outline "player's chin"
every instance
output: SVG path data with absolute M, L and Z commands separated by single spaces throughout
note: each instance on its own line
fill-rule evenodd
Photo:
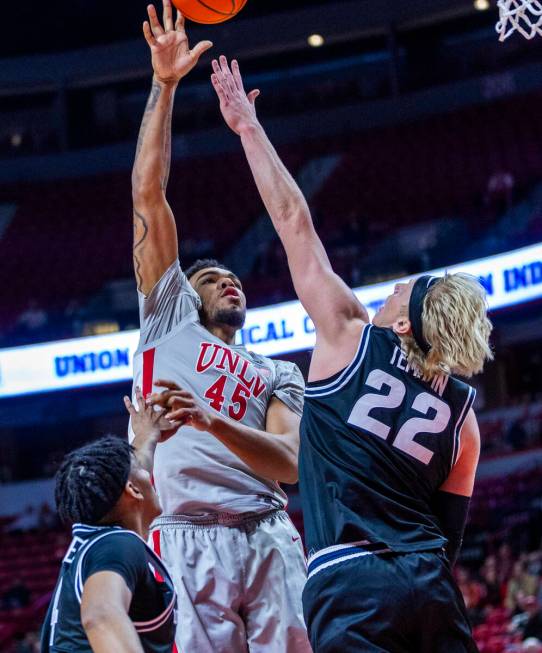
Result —
M 153 511 L 152 520 L 153 520 L 160 516 L 162 514 L 163 510 L 160 504 L 158 496 L 155 490 L 153 488 L 153 504 L 152 509 L 153 507 L 152 513 Z
M 371 321 L 371 323 L 375 326 L 379 327 L 383 326 L 380 312 L 377 312 L 373 317 Z
M 217 309 L 214 315 L 214 321 L 219 324 L 222 324 L 238 328 L 243 326 L 246 315 L 246 307 L 241 303 L 231 304 L 233 303 L 224 304 L 220 303 L 217 307 Z

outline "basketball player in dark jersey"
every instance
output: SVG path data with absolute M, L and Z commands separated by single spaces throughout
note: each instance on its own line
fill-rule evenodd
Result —
M 163 414 L 151 407 L 145 408 L 143 396 L 138 392 L 139 413 L 126 396 L 125 403 L 130 414 L 136 438 L 132 447 L 126 441 L 110 436 L 85 446 L 67 455 L 57 474 L 55 496 L 60 517 L 66 522 L 72 523 L 73 539 L 63 560 L 59 576 L 42 630 L 41 653 L 113 653 L 169 653 L 173 652 L 176 621 L 176 594 L 168 573 L 158 557 L 145 542 L 152 520 L 162 512 L 150 478 L 155 447 L 162 438 L 158 423 Z
M 245 93 L 237 62 L 215 61 L 212 79 L 226 124 L 239 136 L 263 200 L 286 251 L 296 292 L 316 327 L 316 344 L 311 363 L 302 422 L 299 473 L 310 572 L 303 597 L 306 620 L 314 653 L 332 652 L 453 653 L 476 651 L 462 598 L 450 572 L 461 542 L 479 454 L 479 431 L 472 407 L 475 391 L 453 374 L 468 377 L 481 371 L 491 352 L 487 341 L 491 331 L 483 288 L 476 279 L 460 273 L 439 278 L 425 277 L 398 284 L 370 325 L 367 311 L 332 269 L 302 193 L 281 162 L 256 117 L 255 102 L 258 92 Z

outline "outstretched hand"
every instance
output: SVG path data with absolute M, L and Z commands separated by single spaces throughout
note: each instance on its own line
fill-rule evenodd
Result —
M 147 405 L 140 388 L 137 386 L 135 392 L 137 407 L 133 404 L 128 396 L 124 396 L 124 404 L 131 418 L 132 428 L 136 437 L 145 440 L 155 440 L 158 442 L 163 442 L 173 435 L 178 429 L 180 424 L 172 420 L 168 420 L 165 416 L 166 410 L 156 410 L 153 406 Z
M 220 109 L 227 124 L 238 136 L 245 127 L 258 124 L 255 106 L 255 101 L 261 92 L 256 89 L 251 91 L 247 94 L 244 89 L 243 81 L 237 60 L 232 60 L 231 69 L 225 56 L 221 55 L 218 61 L 213 59 L 212 66 L 214 71 L 211 77 L 212 83 L 220 101 Z
M 214 421 L 214 417 L 208 409 L 199 404 L 192 393 L 182 388 L 175 382 L 164 380 L 156 380 L 153 385 L 166 389 L 158 393 L 154 393 L 148 396 L 146 400 L 148 405 L 153 406 L 158 406 L 166 411 L 165 418 L 176 424 L 184 425 L 188 425 L 198 430 L 211 432 Z
M 159 20 L 154 5 L 148 5 L 147 9 L 149 20 L 143 23 L 143 33 L 151 51 L 152 62 L 155 78 L 164 83 L 176 83 L 193 69 L 204 52 L 212 47 L 212 42 L 207 40 L 202 41 L 190 49 L 185 29 L 185 22 L 181 12 L 177 11 L 175 24 L 173 20 L 173 12 L 170 0 L 163 0 L 163 26 Z

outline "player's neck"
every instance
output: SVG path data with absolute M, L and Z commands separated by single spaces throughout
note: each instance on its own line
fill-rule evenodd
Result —
M 237 329 L 233 327 L 226 325 L 221 325 L 217 324 L 211 325 L 204 325 L 210 333 L 224 342 L 229 345 L 235 344 L 235 340 Z
M 125 529 L 133 531 L 145 540 L 147 540 L 149 532 L 149 524 L 144 523 L 143 515 L 136 511 L 124 511 L 120 514 L 112 515 L 112 519 L 108 520 L 109 525 L 118 525 Z M 107 523 L 103 525 L 108 525 Z

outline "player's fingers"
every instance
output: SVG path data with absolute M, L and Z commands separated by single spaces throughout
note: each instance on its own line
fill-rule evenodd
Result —
M 140 411 L 144 411 L 146 407 L 145 403 L 145 399 L 142 392 L 140 387 L 136 385 L 135 394 L 136 399 L 138 406 L 138 410 Z
M 193 415 L 193 409 L 189 408 L 182 408 L 177 410 L 169 412 L 165 415 L 166 419 L 172 422 L 181 422 L 181 424 L 185 424 L 186 422 L 191 420 Z
M 230 95 L 228 86 L 221 68 L 216 58 L 212 63 L 213 70 L 219 87 L 220 87 L 224 100 L 227 101 L 230 99 Z
M 148 21 L 144 21 L 143 26 L 143 33 L 146 40 L 148 44 L 151 48 L 157 45 L 157 42 L 153 35 Z
M 157 387 L 161 387 L 165 388 L 169 390 L 182 390 L 182 388 L 175 382 L 170 380 L 162 379 L 156 379 L 153 384 Z
M 227 99 L 223 89 L 218 79 L 217 75 L 213 73 L 211 76 L 212 85 L 216 92 L 218 96 L 221 103 L 226 103 Z
M 174 29 L 173 14 L 172 8 L 170 0 L 162 0 L 163 4 L 163 23 L 165 31 L 171 31 Z
M 132 417 L 136 415 L 137 412 L 130 399 L 127 395 L 123 397 L 124 404 L 127 410 Z
M 185 19 L 181 11 L 177 10 L 176 14 L 175 29 L 178 31 L 184 31 L 185 29 Z
M 159 21 L 156 10 L 154 5 L 150 4 L 147 8 L 149 19 L 150 27 L 153 34 L 156 38 L 164 34 L 165 33 Z
M 260 94 L 260 90 L 259 89 L 255 89 L 255 90 L 250 91 L 247 97 L 248 97 L 249 102 L 254 106 L 257 98 Z
M 167 400 L 167 391 L 162 393 L 151 393 L 146 396 L 146 404 L 154 406 L 155 404 L 160 406 L 165 404 Z
M 167 406 L 171 398 L 175 397 L 179 397 L 184 398 L 193 399 L 192 395 L 188 391 L 182 390 L 166 390 L 159 393 L 154 393 L 147 395 L 146 400 L 146 404 L 149 406 Z
M 225 81 L 228 87 L 229 91 L 233 93 L 236 89 L 235 82 L 228 63 L 227 58 L 222 54 L 219 59 L 220 67 Z
M 224 76 L 221 68 L 217 60 L 218 59 L 213 59 L 212 62 L 212 66 L 214 73 L 216 76 L 219 82 L 222 83 Z
M 231 66 L 233 77 L 237 87 L 239 90 L 244 91 L 244 86 L 242 78 L 238 61 L 234 59 Z
M 192 397 L 180 397 L 176 396 L 174 397 L 170 397 L 166 403 L 166 406 L 173 409 L 186 408 L 192 408 L 196 405 Z
M 213 47 L 213 43 L 209 40 L 205 40 L 197 43 L 195 47 L 191 51 L 191 55 L 197 62 L 202 54 L 206 51 Z

